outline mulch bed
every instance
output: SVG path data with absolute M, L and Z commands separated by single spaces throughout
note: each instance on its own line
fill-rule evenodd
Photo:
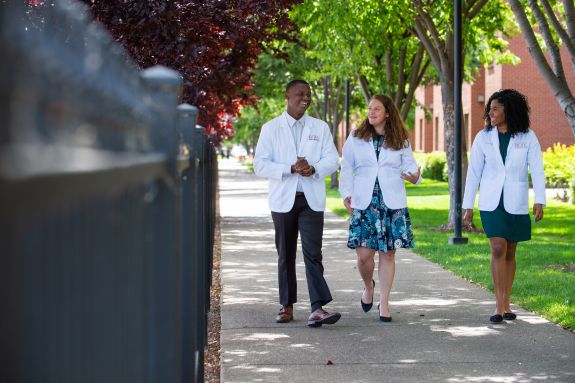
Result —
M 208 383 L 220 383 L 220 341 L 221 319 L 220 305 L 221 293 L 220 267 L 221 255 L 221 235 L 219 205 L 219 194 L 216 203 L 217 218 L 215 232 L 212 278 L 212 284 L 210 294 L 210 310 L 208 314 L 208 344 L 205 350 L 204 363 L 204 380 Z
M 547 268 L 561 271 L 562 272 L 575 272 L 575 263 L 569 263 L 567 264 L 562 264 L 552 265 L 548 265 Z

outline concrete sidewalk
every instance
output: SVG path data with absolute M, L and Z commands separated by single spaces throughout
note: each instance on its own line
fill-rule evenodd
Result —
M 575 335 L 520 307 L 513 307 L 519 316 L 516 321 L 491 324 L 489 318 L 494 306 L 494 295 L 407 251 L 400 251 L 396 256 L 396 277 L 390 300 L 393 322 L 384 324 L 378 320 L 376 307 L 366 314 L 360 308 L 361 281 L 355 265 L 355 253 L 346 247 L 347 221 L 326 211 L 323 248 L 325 275 L 335 300 L 325 308 L 341 312 L 343 317 L 337 324 L 314 329 L 306 327 L 309 310 L 309 300 L 301 251 L 298 251 L 298 303 L 294 306 L 295 320 L 288 324 L 276 324 L 274 320 L 279 308 L 277 286 L 277 256 L 275 251 L 273 226 L 267 202 L 267 181 L 256 177 L 234 160 L 221 160 L 219 164 L 222 243 L 221 377 L 223 382 L 468 382 L 575 382 Z

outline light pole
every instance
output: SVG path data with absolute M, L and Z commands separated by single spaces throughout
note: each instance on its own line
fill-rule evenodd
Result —
M 462 68 L 463 64 L 461 48 L 462 48 L 462 23 L 461 0 L 455 0 L 454 3 L 454 107 L 455 127 L 454 144 L 455 170 L 454 174 L 455 196 L 454 236 L 448 238 L 449 244 L 467 244 L 468 238 L 462 236 L 462 211 L 461 207 L 462 203 L 461 183 L 462 177 L 461 149 L 462 135 L 462 103 L 461 99 L 462 81 Z

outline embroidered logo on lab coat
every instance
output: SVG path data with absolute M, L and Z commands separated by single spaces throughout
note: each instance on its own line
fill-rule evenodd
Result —
M 515 148 L 520 149 L 527 149 L 528 147 L 528 143 L 516 143 L 514 144 Z
M 318 141 L 320 140 L 319 135 L 311 134 L 308 136 L 308 140 L 313 141 Z

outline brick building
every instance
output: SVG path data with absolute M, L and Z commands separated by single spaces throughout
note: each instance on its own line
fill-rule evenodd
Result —
M 509 50 L 521 59 L 521 63 L 517 65 L 492 65 L 481 69 L 473 84 L 464 83 L 462 87 L 463 127 L 465 140 L 469 149 L 477 132 L 483 128 L 483 111 L 487 100 L 491 94 L 500 89 L 509 88 L 514 88 L 527 96 L 531 110 L 531 127 L 537 135 L 543 150 L 557 142 L 568 145 L 575 144 L 575 138 L 564 114 L 538 70 L 529 53 L 523 37 L 517 36 L 510 41 Z M 418 102 L 427 108 L 427 116 L 423 108 L 417 106 L 415 114 L 415 129 L 411 131 L 410 137 L 414 150 L 422 152 L 445 151 L 444 138 L 443 113 L 441 99 L 441 89 L 437 84 L 418 88 L 416 95 Z M 572 84 L 571 89 L 575 89 L 575 77 L 568 59 L 568 54 L 563 46 L 562 55 L 564 68 L 568 83 Z

